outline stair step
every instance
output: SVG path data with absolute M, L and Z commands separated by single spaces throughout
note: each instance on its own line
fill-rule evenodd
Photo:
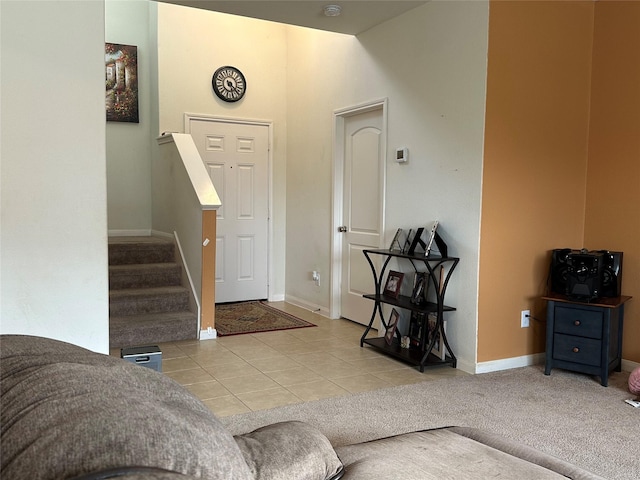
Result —
M 109 293 L 109 307 L 110 317 L 155 313 L 187 311 L 189 308 L 189 294 L 187 289 L 183 287 L 173 286 L 171 287 L 164 287 L 133 289 L 111 290 Z
M 135 346 L 154 345 L 161 343 L 185 340 L 196 339 L 198 326 L 197 314 L 186 311 L 162 313 L 110 317 L 110 348 L 122 348 Z
M 109 265 L 119 265 L 152 263 L 171 263 L 175 261 L 175 246 L 172 240 L 156 237 L 109 237 L 108 251 L 109 257 Z
M 154 264 L 113 265 L 109 266 L 109 289 L 114 290 L 133 288 L 133 289 L 169 286 L 180 286 L 182 281 L 181 276 L 181 266 L 176 263 L 156 263 Z

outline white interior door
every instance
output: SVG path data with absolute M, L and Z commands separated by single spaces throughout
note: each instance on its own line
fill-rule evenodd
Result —
M 375 292 L 371 269 L 363 253 L 364 249 L 379 248 L 383 239 L 384 219 L 384 191 L 385 145 L 383 127 L 383 111 L 381 107 L 344 117 L 344 131 L 342 136 L 343 162 L 343 225 L 346 229 L 343 234 L 342 246 L 341 289 L 340 300 L 341 316 L 362 324 L 369 324 L 374 303 L 361 295 Z
M 268 233 L 269 177 L 268 172 L 269 150 L 269 127 L 265 125 L 221 121 L 214 119 L 188 118 L 187 130 L 191 134 L 221 200 L 222 204 L 217 213 L 216 264 L 216 304 L 268 298 Z

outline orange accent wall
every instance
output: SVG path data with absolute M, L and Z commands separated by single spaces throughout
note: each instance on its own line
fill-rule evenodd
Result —
M 591 249 L 606 249 L 623 251 L 623 292 L 634 297 L 626 306 L 623 345 L 623 358 L 640 363 L 640 262 L 640 2 L 610 1 L 597 1 L 595 9 L 592 90 L 586 201 L 585 246 Z
M 215 328 L 215 273 L 216 245 L 217 211 L 213 210 L 204 210 L 202 213 L 202 242 L 209 238 L 209 243 L 202 247 L 202 276 L 201 283 L 202 287 L 201 306 L 201 330 L 206 330 L 208 327 Z
M 623 292 L 638 297 L 627 304 L 623 358 L 640 362 L 640 345 L 636 342 L 640 329 L 634 302 L 640 301 L 639 283 L 640 159 L 640 55 L 638 3 L 619 1 L 490 1 L 489 39 L 478 310 L 478 362 L 524 356 L 545 351 L 546 303 L 538 299 L 545 293 L 551 249 L 557 248 L 603 248 L 624 250 Z M 528 330 L 519 327 L 520 310 L 530 309 L 536 319 Z
M 548 2 L 492 1 L 490 5 L 488 66 L 482 203 L 478 316 L 478 362 L 522 356 L 544 351 L 545 323 L 533 320 L 530 328 L 520 328 L 520 311 L 530 309 L 534 318 L 545 319 L 545 303 L 538 299 L 545 292 L 550 249 L 565 247 L 581 248 L 584 228 L 592 38 L 594 8 L 591 2 Z

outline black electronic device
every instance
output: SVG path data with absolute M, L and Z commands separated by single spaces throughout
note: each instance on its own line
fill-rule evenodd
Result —
M 583 250 L 579 253 L 572 253 L 567 256 L 567 272 L 566 295 L 572 298 L 590 301 L 595 299 L 601 296 L 601 286 L 603 273 L 604 257 L 602 253 Z
M 550 279 L 550 288 L 551 292 L 566 295 L 568 256 L 572 253 L 579 253 L 579 250 L 573 250 L 569 248 L 565 248 L 561 249 L 554 249 L 551 254 Z
M 549 274 L 549 286 L 552 293 L 564 295 L 577 300 L 591 301 L 601 297 L 617 297 L 621 295 L 622 277 L 622 266 L 623 252 L 614 252 L 606 250 L 589 251 L 585 249 L 579 250 L 567 248 L 551 250 L 551 262 Z
M 601 290 L 601 296 L 606 297 L 618 297 L 622 295 L 622 268 L 623 252 L 603 250 L 600 251 L 603 255 L 603 272 Z

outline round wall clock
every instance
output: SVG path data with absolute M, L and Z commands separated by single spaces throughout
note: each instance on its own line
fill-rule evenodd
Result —
M 224 66 L 217 69 L 213 75 L 212 80 L 212 86 L 217 96 L 224 101 L 229 102 L 235 102 L 240 100 L 244 95 L 246 91 L 246 81 L 244 76 L 241 71 L 234 67 L 230 66 Z

